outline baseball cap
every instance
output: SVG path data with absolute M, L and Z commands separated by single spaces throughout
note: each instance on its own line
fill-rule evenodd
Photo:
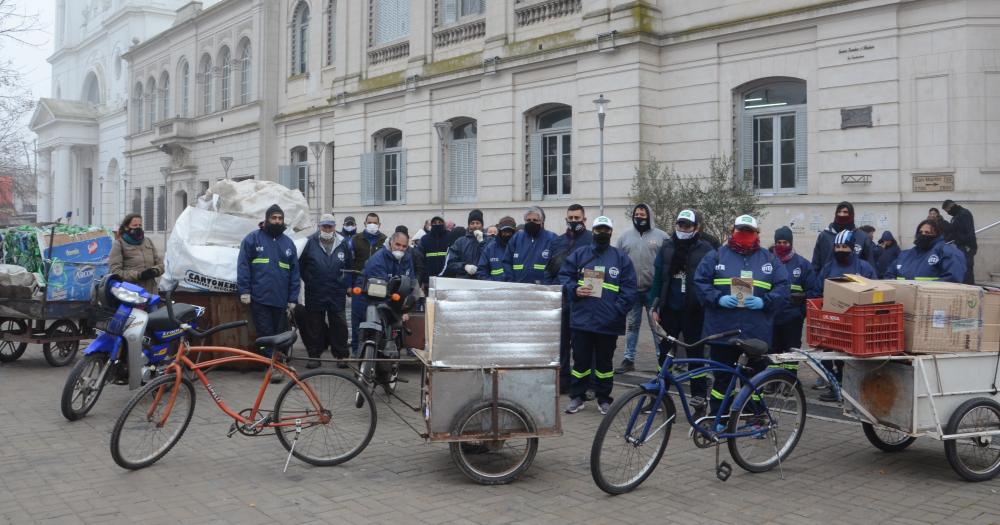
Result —
M 515 220 L 509 216 L 505 216 L 499 221 L 498 225 L 498 229 L 502 231 L 506 229 L 516 230 L 517 225 Z
M 613 225 L 612 221 L 609 217 L 605 216 L 598 216 L 594 221 L 592 225 L 592 229 L 595 229 L 600 226 L 604 226 L 613 229 Z
M 734 227 L 749 227 L 755 230 L 759 231 L 758 223 L 756 219 L 749 215 L 742 215 L 737 217 L 734 224 Z
M 327 213 L 322 215 L 319 222 L 319 226 L 336 226 L 336 222 L 335 217 L 331 214 Z
M 684 221 L 689 222 L 693 224 L 697 224 L 696 214 L 692 210 L 686 209 L 680 212 L 677 217 L 676 222 L 680 222 Z

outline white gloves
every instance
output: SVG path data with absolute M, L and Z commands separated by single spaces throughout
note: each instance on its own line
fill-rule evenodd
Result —
M 251 302 L 251 295 L 249 294 L 244 294 L 240 295 L 240 302 L 245 305 L 249 305 Z
M 477 265 L 468 264 L 464 266 L 465 271 L 470 275 L 475 275 L 478 269 Z
M 477 240 L 477 242 L 482 242 L 484 237 L 482 230 L 476 230 L 475 229 L 474 234 Z
M 293 303 L 289 302 L 287 306 L 287 311 L 289 315 L 294 315 L 294 311 L 296 304 L 297 303 Z

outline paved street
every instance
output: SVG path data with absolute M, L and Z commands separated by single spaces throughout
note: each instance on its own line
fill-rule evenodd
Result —
M 114 465 L 108 449 L 110 430 L 129 393 L 125 387 L 110 386 L 87 419 L 70 424 L 59 414 L 58 399 L 68 368 L 54 369 L 45 364 L 39 349 L 32 347 L 20 361 L 0 368 L 0 523 L 384 523 L 790 523 L 1000 523 L 1000 481 L 976 484 L 960 481 L 947 465 L 940 442 L 919 439 L 906 453 L 882 454 L 867 443 L 858 425 L 809 418 L 804 438 L 784 467 L 784 480 L 775 472 L 753 475 L 737 469 L 730 481 L 721 483 L 714 477 L 713 450 L 697 450 L 686 436 L 686 428 L 676 427 L 663 461 L 648 481 L 632 494 L 610 498 L 595 487 L 589 472 L 589 448 L 600 417 L 592 402 L 584 412 L 564 418 L 565 436 L 542 440 L 536 458 L 524 479 L 504 487 L 485 487 L 471 484 L 452 463 L 446 445 L 426 444 L 380 403 L 376 437 L 361 455 L 343 466 L 318 468 L 293 460 L 287 474 L 281 472 L 287 454 L 274 437 L 225 437 L 229 423 L 200 386 L 195 417 L 179 445 L 153 467 L 130 473 Z M 214 386 L 233 406 L 250 406 L 260 377 L 252 373 L 216 372 Z M 400 389 L 416 398 L 418 376 Z M 409 423 L 419 427 L 419 416 L 408 412 Z M 639 368 L 652 364 L 651 356 L 643 355 Z

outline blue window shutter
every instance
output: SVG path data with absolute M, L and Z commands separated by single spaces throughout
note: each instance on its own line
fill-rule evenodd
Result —
M 753 116 L 744 113 L 741 117 L 742 121 L 738 141 L 740 156 L 738 179 L 749 185 L 753 185 L 753 132 L 754 120 Z
M 407 162 L 407 151 L 404 149 L 399 152 L 398 163 L 398 202 L 401 204 L 406 204 L 407 200 L 407 186 L 406 182 L 407 176 L 407 172 L 406 168 Z
M 530 173 L 529 184 L 530 196 L 531 200 L 537 201 L 543 199 L 542 155 L 542 135 L 539 133 L 534 133 L 529 136 L 529 167 Z
M 279 184 L 291 189 L 297 189 L 298 187 L 296 182 L 294 179 L 294 174 L 293 167 L 288 165 L 283 166 L 279 166 L 279 178 L 278 180 Z
M 800 194 L 808 194 L 808 149 L 807 145 L 808 127 L 807 112 L 806 107 L 802 107 L 795 112 L 795 145 L 796 167 L 796 191 Z
M 442 24 L 449 24 L 455 22 L 458 18 L 458 4 L 459 0 L 441 0 L 442 18 Z
M 361 205 L 366 206 L 371 206 L 375 204 L 375 195 L 376 191 L 375 180 L 375 153 L 363 153 L 361 157 L 360 181 Z
M 477 141 L 474 137 L 469 139 L 453 140 L 449 145 L 448 190 L 448 201 L 458 203 L 475 202 L 477 194 Z

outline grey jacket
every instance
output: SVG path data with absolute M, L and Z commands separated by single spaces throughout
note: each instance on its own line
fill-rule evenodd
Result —
M 650 229 L 642 234 L 633 226 L 624 232 L 618 237 L 615 246 L 626 253 L 630 258 L 637 274 L 637 287 L 640 292 L 648 291 L 652 285 L 656 257 L 664 241 L 669 238 L 669 234 L 660 229 L 656 228 L 655 217 L 652 210 L 648 205 L 640 203 L 636 207 L 642 206 L 646 208 L 650 219 Z

